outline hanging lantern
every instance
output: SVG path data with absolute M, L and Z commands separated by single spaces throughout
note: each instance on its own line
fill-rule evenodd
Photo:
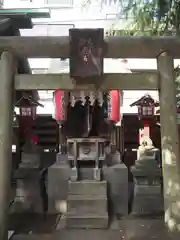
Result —
M 140 99 L 130 105 L 132 107 L 137 105 L 138 111 L 139 120 L 140 118 L 143 122 L 143 126 L 142 130 L 140 127 L 139 132 L 139 143 L 141 146 L 142 139 L 145 137 L 150 138 L 150 119 L 154 116 L 155 112 L 155 107 L 159 106 L 159 103 L 155 100 L 148 94 L 146 94 Z
M 60 90 L 56 90 L 54 93 L 54 101 L 55 113 L 55 117 L 56 121 L 61 122 L 66 120 L 66 111 L 67 113 L 66 105 L 68 101 L 68 99 L 66 99 L 65 92 Z M 68 96 L 68 93 L 67 94 Z
M 120 91 L 118 90 L 112 90 L 111 92 L 110 90 L 109 97 L 108 111 L 109 119 L 110 120 L 114 122 L 119 122 L 120 120 Z

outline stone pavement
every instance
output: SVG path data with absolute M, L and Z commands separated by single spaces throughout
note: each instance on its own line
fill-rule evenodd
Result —
M 178 236 L 170 238 L 170 237 L 165 228 L 163 222 L 163 220 L 159 219 L 138 219 L 128 218 L 125 220 L 117 220 L 113 221 L 109 229 L 107 230 L 95 229 L 97 230 L 89 229 L 76 230 L 74 229 L 63 229 L 59 231 L 54 230 L 55 225 L 51 219 L 52 228 L 49 227 L 47 232 L 48 221 L 43 223 L 43 220 L 38 225 L 36 221 L 34 223 L 36 227 L 32 225 L 27 228 L 26 227 L 26 231 L 19 231 L 10 239 L 15 240 L 57 240 L 85 240 L 83 239 L 90 240 L 132 240 L 170 240 L 168 239 L 179 240 L 180 238 L 180 233 Z

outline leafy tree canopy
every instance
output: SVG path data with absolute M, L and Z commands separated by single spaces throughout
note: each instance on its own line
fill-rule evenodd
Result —
M 113 2 L 118 2 L 120 6 L 121 11 L 118 16 L 125 15 L 128 22 L 126 29 L 122 30 L 112 30 L 107 34 L 114 35 L 128 35 L 137 36 L 135 35 L 142 36 L 152 36 L 175 35 L 180 35 L 180 0 L 110 0 Z M 94 1 L 99 1 L 97 0 L 86 0 L 86 7 Z M 101 4 L 107 0 L 99 0 Z
M 118 30 L 117 27 L 115 30 L 112 25 L 112 29 L 108 31 L 107 35 L 128 36 L 167 36 L 180 35 L 180 0 L 111 0 L 112 3 L 118 3 L 121 10 L 118 15 L 119 19 L 123 14 L 128 22 L 125 29 Z M 99 1 L 102 6 L 108 0 L 84 0 L 84 4 L 83 7 L 88 7 L 91 3 Z M 180 71 L 179 65 L 175 70 L 176 84 L 180 86 Z M 177 103 L 180 107 L 180 92 L 177 95 Z M 179 87 L 178 92 L 180 91 L 180 87 Z

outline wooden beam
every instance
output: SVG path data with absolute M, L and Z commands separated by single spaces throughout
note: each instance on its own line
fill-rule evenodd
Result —
M 95 88 L 93 84 L 89 84 L 77 85 L 74 80 L 69 77 L 69 74 L 21 74 L 15 76 L 15 89 L 18 90 L 52 90 L 59 89 L 72 91 L 77 90 L 90 90 L 90 89 L 94 90 Z M 105 74 L 103 79 L 101 80 L 100 89 L 105 91 L 106 90 L 120 89 L 123 90 L 158 90 L 158 73 L 128 73 L 126 74 Z
M 141 37 L 116 36 L 112 37 L 106 37 L 105 40 L 108 45 L 108 50 L 106 56 L 108 58 L 155 58 L 162 52 L 168 50 L 172 54 L 174 58 L 180 58 L 180 38 L 176 37 Z M 67 58 L 69 57 L 69 37 L 54 37 L 50 36 L 44 37 L 24 37 L 0 37 L 0 47 L 1 51 L 8 50 L 15 54 L 31 58 Z

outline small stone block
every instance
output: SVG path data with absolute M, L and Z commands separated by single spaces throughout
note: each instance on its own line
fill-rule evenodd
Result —
M 71 176 L 70 177 L 71 181 L 77 181 L 78 177 L 78 172 L 76 167 L 75 167 L 71 169 Z

